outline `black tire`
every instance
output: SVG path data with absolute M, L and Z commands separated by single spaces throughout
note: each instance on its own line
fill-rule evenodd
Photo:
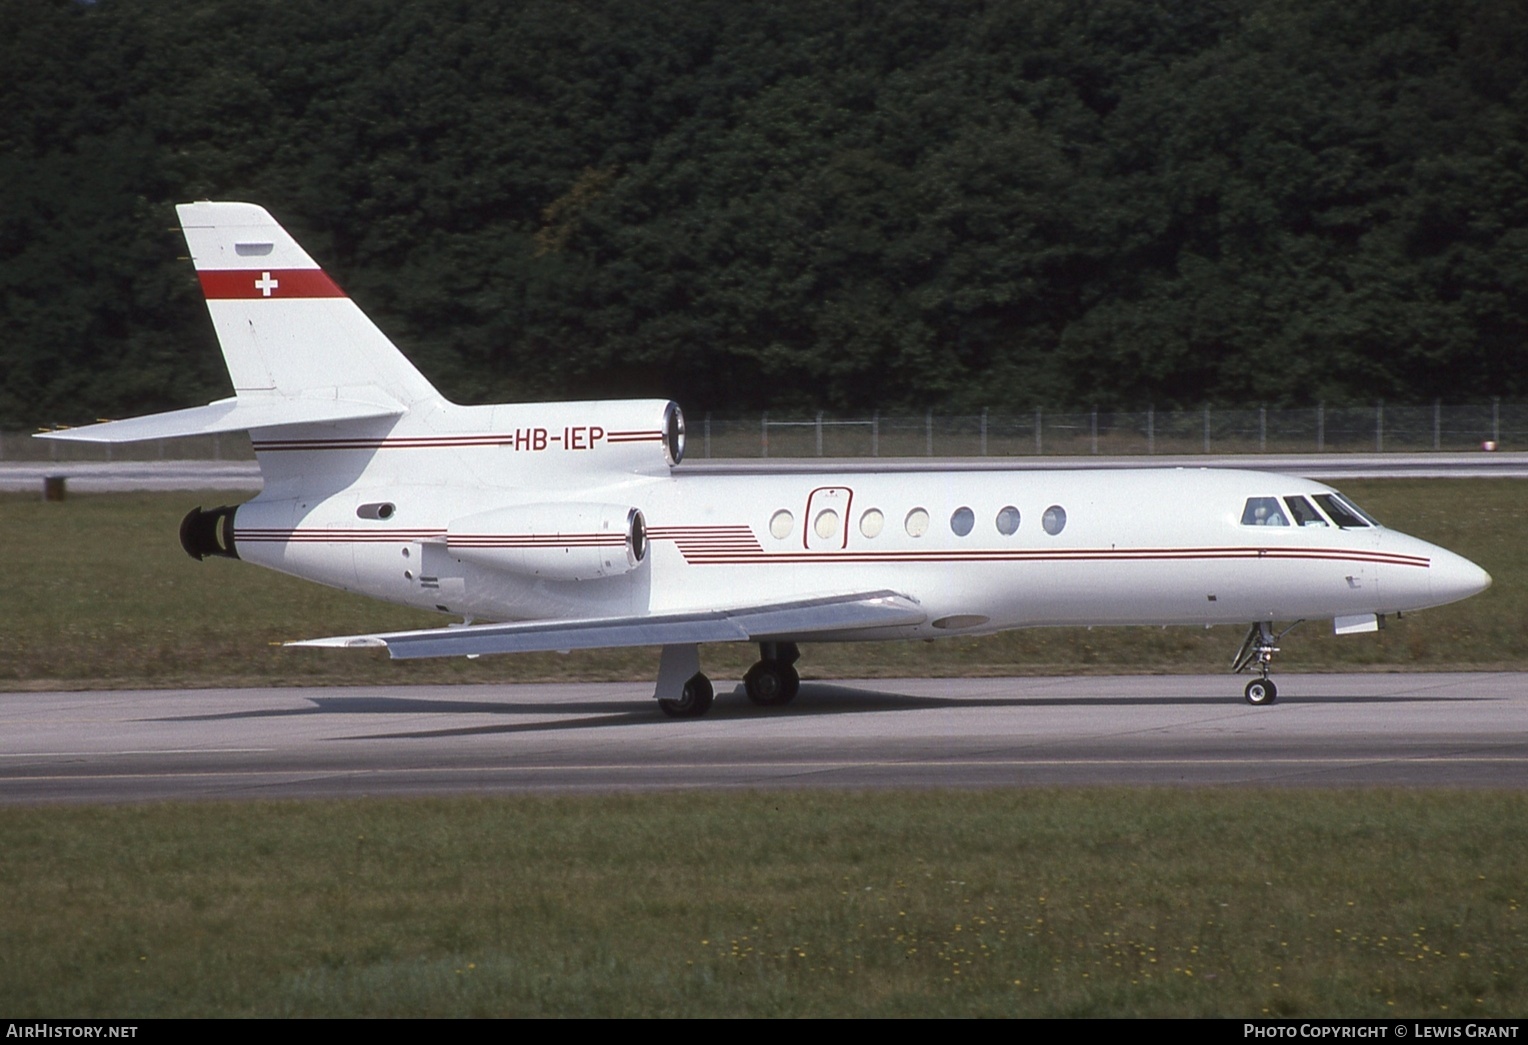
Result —
M 762 707 L 778 707 L 789 703 L 799 693 L 799 676 L 791 665 L 777 661 L 760 661 L 753 666 L 744 677 L 745 692 L 752 703 Z
M 1245 698 L 1248 703 L 1254 706 L 1265 706 L 1274 704 L 1277 698 L 1277 687 L 1271 680 L 1263 679 L 1255 679 L 1247 684 L 1245 691 Z
M 703 673 L 697 673 L 685 683 L 680 697 L 676 699 L 660 698 L 658 702 L 661 710 L 669 717 L 679 719 L 700 718 L 710 710 L 714 700 L 714 689 L 708 678 Z
M 790 703 L 797 695 L 800 687 L 800 680 L 799 675 L 794 667 L 790 665 L 783 665 L 783 672 L 785 685 L 781 700 L 782 704 Z

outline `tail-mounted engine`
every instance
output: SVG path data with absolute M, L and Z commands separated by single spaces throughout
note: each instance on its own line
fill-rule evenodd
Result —
M 663 420 L 663 446 L 667 463 L 671 466 L 679 464 L 683 459 L 685 448 L 685 424 L 682 412 L 677 404 L 671 401 L 665 405 Z
M 538 470 L 560 476 L 575 472 L 621 472 L 664 476 L 685 457 L 685 422 L 677 403 L 660 400 L 618 400 L 507 405 L 492 407 L 491 439 L 476 436 L 470 445 L 494 448 L 500 469 L 513 470 L 521 483 L 532 483 Z
M 208 556 L 216 556 L 239 559 L 235 541 L 234 518 L 238 506 L 224 506 L 205 511 L 199 506 L 184 516 L 179 531 L 180 541 L 187 554 L 199 561 Z
M 453 556 L 486 567 L 553 580 L 585 580 L 623 575 L 637 568 L 645 559 L 648 545 L 645 520 L 640 509 L 628 506 L 576 503 L 551 503 L 498 509 L 457 520 L 448 526 L 446 542 Z

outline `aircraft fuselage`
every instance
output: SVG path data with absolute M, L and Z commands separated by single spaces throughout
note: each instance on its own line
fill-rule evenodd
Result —
M 714 475 L 678 469 L 665 476 L 623 476 L 560 490 L 361 481 L 324 499 L 259 498 L 237 510 L 235 529 L 239 557 L 327 584 L 403 604 L 493 621 L 602 617 L 701 610 L 745 598 L 751 603 L 886 588 L 906 595 L 926 609 L 926 622 L 842 633 L 835 638 L 932 637 L 1048 625 L 1197 625 L 1397 613 L 1455 601 L 1489 583 L 1482 570 L 1451 552 L 1380 525 L 1340 525 L 1323 513 L 1299 526 L 1285 507 L 1283 525 L 1244 521 L 1251 500 L 1299 498 L 1309 505 L 1332 488 L 1294 476 L 1232 469 L 862 472 Z M 601 571 L 561 568 L 598 538 L 597 523 L 576 513 L 591 504 L 642 513 L 648 548 L 639 562 Z M 454 520 L 497 515 L 505 525 L 453 535 Z M 545 508 L 542 529 L 513 528 L 521 504 Z M 390 504 L 386 518 L 358 518 L 357 507 Z M 494 455 L 495 448 L 468 447 L 452 456 Z M 521 553 L 534 545 L 544 561 Z

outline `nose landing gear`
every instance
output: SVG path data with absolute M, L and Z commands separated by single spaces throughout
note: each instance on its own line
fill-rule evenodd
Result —
M 1253 680 L 1247 684 L 1244 693 L 1246 701 L 1253 706 L 1269 705 L 1275 702 L 1277 695 L 1277 687 L 1271 679 L 1262 678 Z
M 1271 622 L 1260 622 L 1252 624 L 1233 662 L 1233 673 L 1239 673 L 1255 667 L 1260 676 L 1248 683 L 1244 691 L 1245 701 L 1254 706 L 1272 705 L 1277 699 L 1277 687 L 1268 676 L 1273 655 L 1280 651 L 1275 643 L 1301 622 L 1297 621 L 1275 636 Z

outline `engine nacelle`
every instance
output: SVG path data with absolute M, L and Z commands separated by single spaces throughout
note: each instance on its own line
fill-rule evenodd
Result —
M 239 558 L 235 540 L 234 517 L 238 506 L 223 506 L 206 511 L 199 506 L 183 517 L 179 532 L 181 545 L 188 555 L 200 561 L 209 556 Z
M 447 527 L 447 545 L 452 554 L 461 560 L 492 568 L 558 581 L 585 580 L 623 575 L 637 568 L 647 556 L 646 522 L 640 509 L 628 506 L 579 503 L 547 503 L 497 509 L 456 520 Z
M 514 485 L 534 485 L 540 472 L 563 476 L 570 470 L 666 475 L 683 459 L 685 448 L 685 423 L 678 405 L 668 400 L 617 400 L 504 405 L 492 407 L 487 427 L 492 433 L 491 441 L 474 440 L 472 445 L 490 448 L 497 468 L 518 478 Z

